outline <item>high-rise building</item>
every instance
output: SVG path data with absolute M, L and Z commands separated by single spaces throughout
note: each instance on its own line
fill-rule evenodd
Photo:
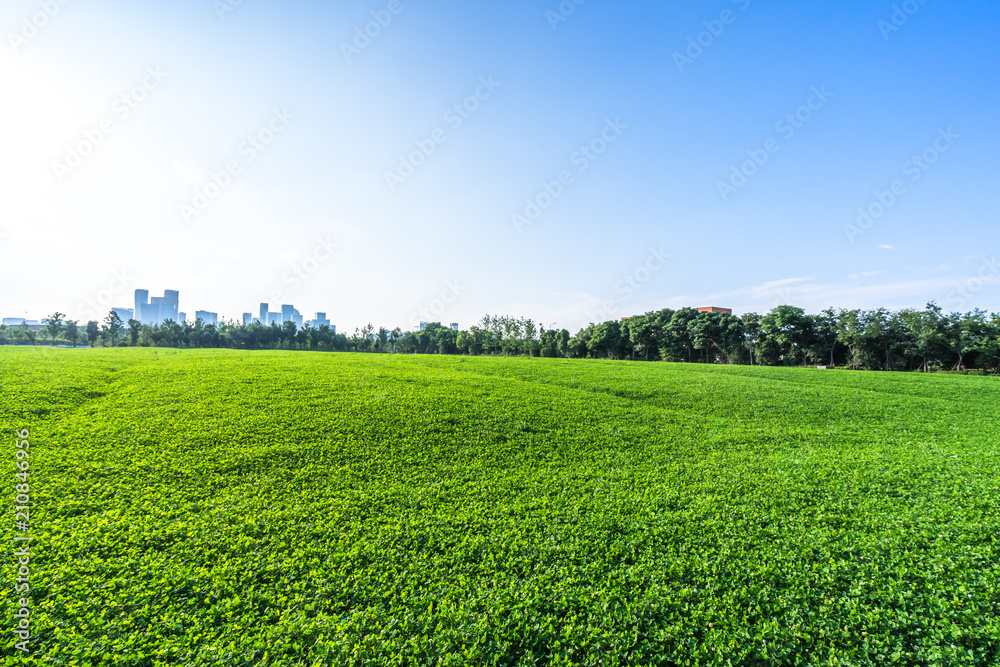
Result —
M 322 312 L 317 312 L 314 319 L 307 322 L 308 325 L 313 328 L 318 328 L 322 326 L 330 326 L 330 320 L 326 317 L 326 313 Z
M 196 321 L 200 320 L 204 326 L 211 325 L 218 325 L 218 315 L 214 312 L 198 310 L 195 315 Z
M 291 305 L 287 304 L 283 304 L 281 312 L 283 322 L 294 322 L 297 327 L 301 327 L 303 323 L 303 318 L 300 312 Z
M 252 313 L 244 313 L 243 316 L 243 325 L 246 326 L 251 324 L 253 320 Z
M 179 315 L 179 292 L 175 290 L 165 290 L 163 299 L 161 305 L 161 322 L 169 319 L 177 322 Z
M 451 323 L 450 326 L 451 329 L 457 332 L 458 330 L 459 332 L 459 324 L 457 323 Z
M 134 317 L 143 324 L 152 325 L 158 325 L 167 320 L 179 321 L 179 292 L 175 290 L 164 290 L 164 297 L 155 297 L 149 298 L 147 290 L 136 289 L 135 294 L 135 306 Z
M 134 310 L 129 308 L 112 308 L 111 310 L 116 313 L 121 320 L 123 324 L 127 324 L 129 320 L 134 319 Z
M 135 292 L 134 319 L 143 323 L 143 324 L 147 323 L 143 309 L 149 302 L 149 295 L 148 290 L 138 289 Z
M 294 322 L 297 327 L 302 327 L 305 321 L 301 313 L 293 306 L 289 304 L 282 304 L 280 312 L 269 311 L 269 304 L 261 302 L 259 309 L 259 319 L 260 323 L 269 327 L 272 323 L 280 326 L 287 322 Z M 244 323 L 250 323 L 249 314 L 244 314 Z
M 180 324 L 186 324 L 186 313 L 181 311 L 178 315 L 178 320 L 176 321 Z

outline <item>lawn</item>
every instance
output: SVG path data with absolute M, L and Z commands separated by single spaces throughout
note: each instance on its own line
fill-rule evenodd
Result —
M 4 552 L 14 548 L 15 430 L 31 430 L 31 657 L 13 649 L 15 560 L 3 558 L 5 663 L 63 665 L 708 665 L 979 665 L 1000 663 L 1000 444 L 1000 378 L 547 359 L 129 349 L 75 350 L 0 347 L 0 422 L 5 491 Z

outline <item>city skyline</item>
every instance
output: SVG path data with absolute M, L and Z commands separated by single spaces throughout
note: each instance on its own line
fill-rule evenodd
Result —
M 134 308 L 112 306 L 101 316 L 78 321 L 84 322 L 93 321 L 100 323 L 112 312 L 118 315 L 123 323 L 134 320 L 148 326 L 158 326 L 169 320 L 182 324 L 187 323 L 186 313 L 179 309 L 180 294 L 178 290 L 164 290 L 164 297 L 149 297 L 149 290 L 140 288 L 134 291 Z M 286 321 L 295 323 L 300 329 L 305 325 L 317 328 L 322 325 L 330 326 L 336 332 L 336 328 L 326 316 L 326 311 L 317 311 L 312 319 L 306 320 L 293 304 L 281 304 L 280 310 L 271 312 L 267 302 L 260 303 L 259 317 L 253 317 L 252 313 L 244 312 L 242 318 L 219 317 L 218 312 L 197 309 L 190 323 L 200 320 L 205 324 L 217 325 L 222 322 L 250 324 L 257 323 L 283 325 Z M 39 318 L 17 317 L 2 317 L 2 324 L 9 326 L 17 326 L 25 322 L 30 326 L 42 326 L 47 315 Z M 57 310 L 49 310 L 48 315 L 54 314 Z M 68 316 L 63 319 L 75 319 Z

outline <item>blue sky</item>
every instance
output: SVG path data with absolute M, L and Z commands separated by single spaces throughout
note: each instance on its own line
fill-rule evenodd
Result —
M 1000 309 L 996 192 L 1000 74 L 1000 4 L 985 2 L 811 4 L 757 0 L 658 3 L 583 1 L 441 3 L 429 0 L 340 3 L 244 1 L 11 0 L 0 15 L 0 78 L 5 145 L 0 190 L 0 315 L 41 318 L 55 309 L 85 320 L 96 307 L 131 305 L 133 289 L 180 289 L 182 311 L 205 309 L 232 319 L 266 301 L 292 303 L 307 315 L 324 310 L 342 331 L 368 323 L 410 329 L 421 318 L 469 325 L 487 313 L 507 313 L 574 330 L 590 321 L 683 305 L 725 305 L 744 313 L 790 302 L 816 312 L 827 307 L 920 306 L 933 299 L 948 310 Z M 90 152 L 70 169 L 69 151 Z M 859 208 L 876 214 L 858 226 Z

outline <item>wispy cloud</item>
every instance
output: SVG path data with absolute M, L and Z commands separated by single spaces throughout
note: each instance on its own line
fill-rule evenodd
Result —
M 750 286 L 736 291 L 708 296 L 710 300 L 731 304 L 737 311 L 744 312 L 754 311 L 761 312 L 769 310 L 777 304 L 773 300 L 778 297 L 783 302 L 802 307 L 811 312 L 817 312 L 829 307 L 866 308 L 886 306 L 892 308 L 919 307 L 932 300 L 941 301 L 955 283 L 954 277 L 943 276 L 919 280 L 905 280 L 867 284 L 857 282 L 858 278 L 871 276 L 850 276 L 855 284 L 833 283 L 776 281 L 755 286 Z M 778 282 L 782 287 L 773 287 Z M 872 272 L 876 275 L 885 272 Z
M 872 277 L 883 274 L 888 272 L 887 268 L 882 270 L 866 272 L 861 272 L 847 275 L 849 279 L 855 280 Z

